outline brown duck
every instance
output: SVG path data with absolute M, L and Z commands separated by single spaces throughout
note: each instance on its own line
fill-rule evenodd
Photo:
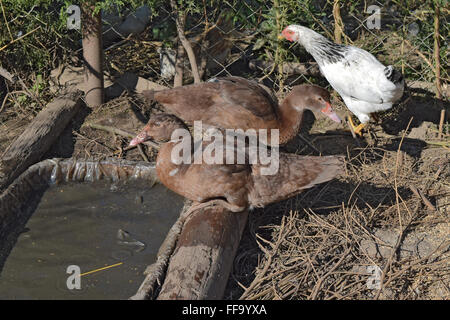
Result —
M 228 77 L 218 78 L 203 83 L 190 85 L 159 91 L 146 90 L 142 93 L 147 99 L 156 101 L 163 105 L 167 112 L 175 115 L 190 125 L 195 121 L 202 121 L 205 125 L 228 129 L 240 129 L 244 130 L 253 129 L 267 129 L 270 137 L 270 129 L 279 129 L 279 143 L 284 144 L 296 136 L 299 130 L 303 116 L 304 110 L 308 109 L 326 115 L 334 121 L 340 122 L 339 118 L 333 110 L 330 103 L 330 96 L 328 91 L 315 85 L 296 85 L 279 106 L 269 89 L 253 81 L 238 77 L 232 76 Z
M 157 114 L 152 116 L 145 129 L 146 133 L 144 139 L 138 138 L 133 139 L 130 145 L 135 145 L 151 138 L 159 142 L 168 141 L 161 146 L 157 157 L 156 168 L 159 179 L 166 187 L 191 200 L 202 203 L 212 201 L 221 205 L 234 212 L 239 212 L 247 208 L 262 207 L 291 197 L 306 189 L 335 178 L 343 169 L 343 159 L 338 156 L 302 156 L 293 154 L 279 153 L 279 171 L 273 175 L 261 175 L 262 169 L 266 166 L 259 164 L 182 164 L 175 164 L 171 158 L 173 149 L 181 140 L 170 140 L 174 130 L 186 128 L 185 124 L 173 115 L 163 114 Z

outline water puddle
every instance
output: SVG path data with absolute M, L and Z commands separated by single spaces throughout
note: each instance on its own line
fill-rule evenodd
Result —
M 27 223 L 5 263 L 0 275 L 0 299 L 127 299 L 135 293 L 145 276 L 143 272 L 147 266 L 155 261 L 157 252 L 171 226 L 178 217 L 183 204 L 183 198 L 158 184 L 150 188 L 147 181 L 135 181 L 113 184 L 105 181 L 99 181 L 92 183 L 66 183 L 50 187 L 44 194 L 36 210 Z M 70 265 L 78 266 L 81 273 L 80 282 L 80 289 L 67 289 L 67 279 L 73 274 L 65 273 Z M 112 267 L 93 273 L 87 272 L 114 265 Z

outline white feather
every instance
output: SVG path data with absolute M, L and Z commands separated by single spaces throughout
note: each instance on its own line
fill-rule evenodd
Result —
M 334 89 L 340 94 L 350 111 L 355 114 L 362 123 L 367 123 L 370 119 L 370 113 L 382 111 L 389 109 L 395 101 L 401 98 L 404 88 L 404 82 L 394 83 L 386 77 L 386 67 L 381 63 L 370 53 L 362 49 L 352 46 L 345 46 L 345 49 L 339 52 L 340 56 L 332 61 L 323 58 L 323 53 L 327 49 L 322 47 L 318 50 L 319 42 L 327 41 L 324 37 L 310 29 L 300 26 L 290 26 L 289 29 L 297 32 L 295 39 L 304 46 L 307 51 L 311 53 L 318 64 L 323 75 Z

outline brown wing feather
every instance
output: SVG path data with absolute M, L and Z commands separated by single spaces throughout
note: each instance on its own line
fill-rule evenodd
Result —
M 223 99 L 235 105 L 239 105 L 243 108 L 249 111 L 254 115 L 261 118 L 271 120 L 277 117 L 277 112 L 278 104 L 276 98 L 271 93 L 269 89 L 262 86 L 253 81 L 238 77 L 228 77 L 224 78 L 220 78 L 222 90 L 221 91 L 221 95 Z
M 262 166 L 254 165 L 252 174 L 253 180 L 253 185 L 250 191 L 249 198 L 249 203 L 256 207 L 259 207 L 286 199 L 299 193 L 303 190 L 324 182 L 331 180 L 343 171 L 343 158 L 338 156 L 329 156 L 319 157 L 280 153 L 279 158 L 279 171 L 274 175 L 261 175 L 261 170 Z
M 240 128 L 244 129 L 251 128 L 259 129 L 273 126 L 277 118 L 277 103 L 275 98 L 270 94 L 270 90 L 266 89 L 254 82 L 243 78 L 235 77 L 226 77 L 222 78 L 218 78 L 217 81 L 179 87 L 167 90 L 157 91 L 153 93 L 153 99 L 162 104 L 167 111 L 174 114 L 189 123 L 198 120 L 202 120 L 207 124 L 224 128 Z

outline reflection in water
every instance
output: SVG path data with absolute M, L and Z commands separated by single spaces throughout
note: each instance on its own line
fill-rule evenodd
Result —
M 49 188 L 42 198 L 38 207 L 27 223 L 15 246 L 7 259 L 0 277 L 0 299 L 126 299 L 134 294 L 144 278 L 143 272 L 147 266 L 155 261 L 157 252 L 169 229 L 178 217 L 183 204 L 182 198 L 160 185 L 149 188 L 148 183 L 144 181 L 133 181 L 112 185 L 108 182 L 100 181 L 91 183 L 62 184 Z M 66 285 L 66 280 L 70 275 L 65 272 L 69 265 L 78 265 L 82 273 L 118 263 L 123 261 L 121 265 L 86 275 L 81 277 L 81 290 L 69 290 Z

